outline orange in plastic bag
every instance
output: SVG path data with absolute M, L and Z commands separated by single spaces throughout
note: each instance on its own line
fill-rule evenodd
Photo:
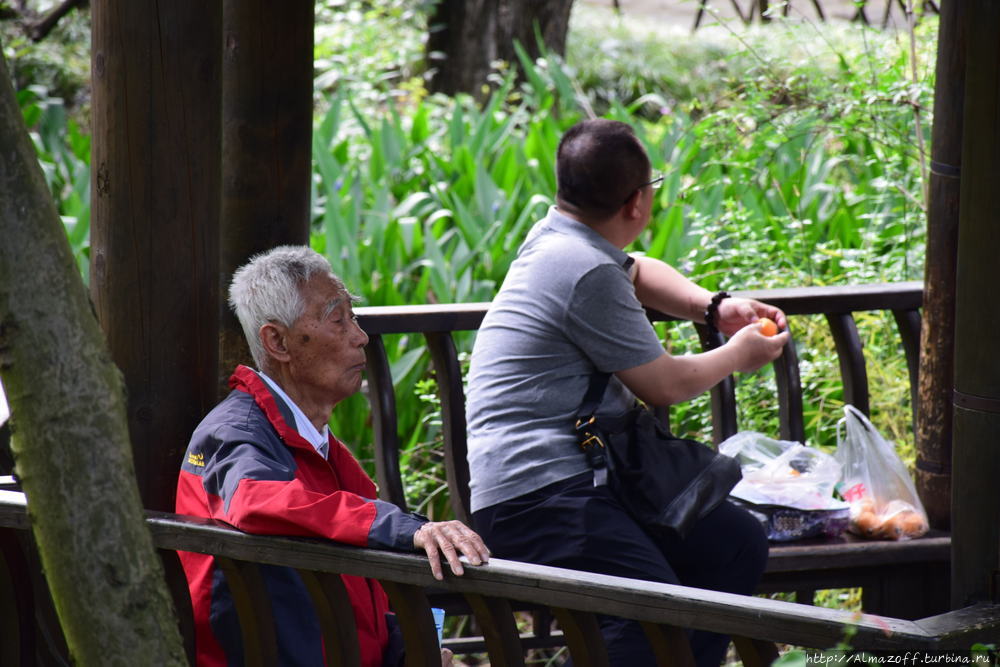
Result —
M 882 437 L 867 418 L 852 405 L 844 407 L 845 416 L 838 424 L 838 444 L 835 457 L 842 466 L 842 477 L 838 489 L 841 495 L 851 505 L 851 519 L 848 530 L 865 538 L 898 540 L 919 537 L 928 531 L 927 516 L 908 471 L 896 453 L 893 444 Z

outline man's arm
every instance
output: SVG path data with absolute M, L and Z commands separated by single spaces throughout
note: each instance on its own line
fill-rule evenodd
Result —
M 427 552 L 435 577 L 442 578 L 439 555 L 443 553 L 455 575 L 463 571 L 458 555 L 465 555 L 474 566 L 488 561 L 489 553 L 479 536 L 459 522 L 429 522 L 423 517 L 405 512 L 392 503 L 341 490 L 327 493 L 308 488 L 285 463 L 276 459 L 263 447 L 249 441 L 222 444 L 215 455 L 206 458 L 201 480 L 214 516 L 246 532 L 264 534 L 321 537 L 352 545 L 401 550 L 420 548 Z
M 688 279 L 671 266 L 658 259 L 637 255 L 632 274 L 637 299 L 645 306 L 673 316 L 696 322 L 704 322 L 704 312 L 711 300 L 713 294 Z M 784 313 L 779 309 L 756 300 L 732 297 L 722 300 L 719 305 L 716 323 L 720 331 L 728 336 L 766 316 L 776 323 L 780 331 L 788 326 Z
M 731 337 L 725 346 L 701 354 L 674 356 L 667 353 L 647 363 L 615 373 L 619 379 L 640 399 L 653 405 L 668 405 L 687 400 L 704 392 L 735 371 L 749 372 L 779 357 L 788 337 L 787 331 L 772 337 L 764 337 L 757 322 L 762 316 L 774 320 L 780 329 L 786 328 L 786 318 L 779 309 L 755 300 L 739 298 L 726 298 L 719 303 L 716 320 L 719 330 Z M 704 312 L 712 298 L 712 293 L 691 281 L 669 265 L 657 259 L 641 256 L 636 258 L 632 275 L 637 298 L 645 306 L 667 314 L 697 322 L 704 322 Z
M 752 324 L 741 329 L 723 346 L 701 354 L 674 356 L 666 352 L 658 358 L 639 366 L 617 372 L 616 376 L 639 398 L 649 404 L 666 406 L 687 400 L 704 392 L 735 371 L 748 372 L 756 369 L 778 357 L 789 336 L 786 331 L 771 337 L 762 336 L 759 324 Z
M 671 266 L 660 260 L 644 256 L 635 256 L 632 275 L 636 296 L 643 305 L 666 314 L 692 321 L 703 322 L 703 313 L 711 299 L 712 293 L 691 281 Z

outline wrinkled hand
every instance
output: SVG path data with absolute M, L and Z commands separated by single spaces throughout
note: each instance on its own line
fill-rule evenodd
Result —
M 739 347 L 743 353 L 743 360 L 736 370 L 746 373 L 754 371 L 780 356 L 790 336 L 789 332 L 786 330 L 772 336 L 766 336 L 761 333 L 761 325 L 759 321 L 742 327 L 726 344 Z
M 761 317 L 766 317 L 774 321 L 780 331 L 784 331 L 787 327 L 787 321 L 785 315 L 780 309 L 756 300 L 737 297 L 722 299 L 719 305 L 716 318 L 716 325 L 720 332 L 727 336 L 732 336 L 744 327 L 758 321 Z
M 464 555 L 472 565 L 487 564 L 489 557 L 489 551 L 479 535 L 459 521 L 447 521 L 443 522 L 428 522 L 421 526 L 413 536 L 414 548 L 423 549 L 427 554 L 433 575 L 438 580 L 444 579 L 440 557 L 442 553 L 454 574 L 460 577 L 464 570 L 458 555 Z

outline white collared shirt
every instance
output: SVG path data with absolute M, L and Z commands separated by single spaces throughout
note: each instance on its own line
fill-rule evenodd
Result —
M 289 406 L 294 418 L 296 431 L 315 448 L 318 453 L 326 460 L 329 446 L 329 427 L 324 425 L 322 433 L 318 431 L 300 408 L 283 390 L 277 383 L 261 371 L 256 371 L 274 393 L 278 395 Z

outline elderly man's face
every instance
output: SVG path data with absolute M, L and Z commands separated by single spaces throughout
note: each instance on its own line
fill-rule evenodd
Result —
M 335 404 L 360 389 L 365 362 L 364 346 L 368 343 L 368 337 L 355 320 L 349 296 L 327 275 L 314 275 L 302 286 L 301 293 L 306 303 L 305 311 L 287 331 L 285 343 L 290 356 L 289 370 L 297 391 L 321 396 Z

